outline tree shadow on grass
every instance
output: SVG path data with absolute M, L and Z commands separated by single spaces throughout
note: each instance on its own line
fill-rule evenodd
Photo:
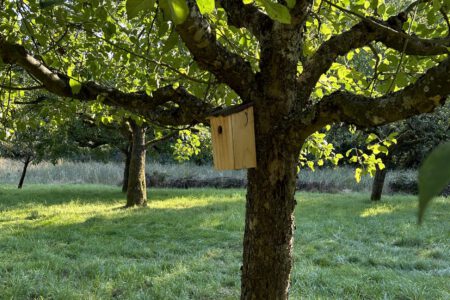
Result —
M 4 253 L 13 253 L 3 267 L 9 270 L 4 278 L 4 287 L 12 289 L 13 279 L 25 273 L 27 284 L 22 286 L 21 296 L 28 297 L 32 294 L 45 297 L 58 295 L 59 290 L 78 292 L 81 287 L 85 296 L 96 294 L 98 298 L 111 297 L 118 293 L 124 298 L 144 295 L 153 299 L 176 298 L 207 299 L 213 294 L 222 299 L 237 297 L 239 288 L 239 274 L 242 240 L 244 200 L 237 197 L 230 199 L 218 199 L 217 203 L 183 208 L 148 208 L 123 211 L 114 211 L 89 217 L 77 223 L 48 223 L 45 217 L 28 221 L 38 223 L 32 228 L 19 228 L 8 234 L 1 235 L 0 243 Z M 171 193 L 155 191 L 156 201 L 173 201 L 175 197 Z M 203 191 L 204 195 L 210 197 L 211 193 Z M 52 280 L 52 284 L 45 284 L 46 280 Z
M 382 201 L 376 202 L 370 200 L 370 195 L 366 193 L 334 194 L 316 193 L 297 193 L 298 205 L 296 209 L 301 211 L 300 214 L 314 215 L 329 219 L 340 219 L 386 217 L 393 214 L 415 214 L 417 202 L 414 196 L 385 196 Z
M 78 185 L 74 184 L 54 185 L 39 185 L 29 185 L 20 190 L 13 186 L 8 185 L 4 186 L 0 186 L 0 210 L 9 210 L 32 205 L 43 205 L 45 206 L 58 205 L 75 201 L 81 204 L 95 204 L 99 203 L 108 204 L 120 202 L 126 203 L 126 194 L 122 193 L 119 187 L 103 185 Z M 148 201 L 162 201 L 176 197 L 185 197 L 202 196 L 217 194 L 217 190 L 213 189 L 158 189 L 148 188 Z M 239 191 L 231 189 L 226 191 L 221 191 L 220 194 L 231 195 Z

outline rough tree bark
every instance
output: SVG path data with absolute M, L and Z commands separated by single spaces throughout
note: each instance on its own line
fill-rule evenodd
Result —
M 129 168 L 128 178 L 127 199 L 126 207 L 141 206 L 147 206 L 147 195 L 145 175 L 145 164 L 146 154 L 145 135 L 146 129 L 132 121 L 130 123 L 132 130 L 132 137 L 131 158 Z
M 296 149 L 284 149 L 289 142 L 283 138 L 273 137 L 271 141 L 258 142 L 258 167 L 248 171 L 248 179 L 245 226 L 241 292 L 241 299 L 284 299 L 288 296 L 291 269 L 293 264 L 292 257 L 293 234 L 294 228 L 294 209 L 296 202 L 294 198 L 295 190 L 297 153 Z
M 132 147 L 130 144 L 125 150 L 124 148 L 122 152 L 123 152 L 125 156 L 124 167 L 123 179 L 122 186 L 122 192 L 125 193 L 127 192 L 128 188 L 129 174 L 131 158 L 131 151 Z
M 372 188 L 371 197 L 371 201 L 380 201 L 381 199 L 383 189 L 387 172 L 387 168 L 380 170 L 377 168 L 373 181 Z
M 261 38 L 261 77 L 257 84 L 262 93 L 261 97 L 252 96 L 255 108 L 255 129 L 257 156 L 257 168 L 248 171 L 248 179 L 242 275 L 241 286 L 241 299 L 286 299 L 289 293 L 290 277 L 293 264 L 292 259 L 294 220 L 296 169 L 299 153 L 302 143 L 298 141 L 293 143 L 292 131 L 281 128 L 273 128 L 274 123 L 282 125 L 279 121 L 291 110 L 296 99 L 296 63 L 299 54 L 286 51 L 298 46 L 301 30 L 280 30 L 276 40 Z M 274 33 L 278 30 L 274 28 Z
M 120 150 L 125 155 L 124 168 L 124 172 L 122 186 L 122 192 L 127 194 L 128 188 L 129 176 L 132 153 L 133 135 L 130 120 L 126 120 L 128 121 L 123 121 L 120 127 L 120 130 L 121 134 L 126 141 L 126 142 Z
M 25 179 L 28 166 L 31 161 L 31 156 L 27 156 L 25 159 L 21 175 L 18 186 L 18 189 L 21 189 L 23 185 Z

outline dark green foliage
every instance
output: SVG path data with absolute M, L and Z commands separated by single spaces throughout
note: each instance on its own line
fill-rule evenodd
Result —
M 447 187 L 447 190 L 450 182 L 450 143 L 446 143 L 438 146 L 426 159 L 419 170 L 418 182 L 419 188 L 419 223 L 422 221 L 425 210 L 429 202 Z

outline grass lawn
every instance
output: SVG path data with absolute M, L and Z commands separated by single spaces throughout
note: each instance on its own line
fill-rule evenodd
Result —
M 124 196 L 117 187 L 93 185 L 28 185 L 21 191 L 12 186 L 0 186 L 0 299 L 234 299 L 239 298 L 241 253 L 245 206 L 243 190 L 192 189 L 188 190 L 150 190 L 148 208 L 123 210 Z M 416 227 L 416 198 L 409 196 L 386 197 L 381 204 L 371 204 L 366 194 L 306 194 L 300 193 L 296 210 L 295 259 L 291 288 L 291 299 L 450 299 L 450 199 L 439 198 L 431 205 L 423 227 Z

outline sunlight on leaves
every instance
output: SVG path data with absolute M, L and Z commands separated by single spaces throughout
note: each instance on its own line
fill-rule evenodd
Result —
M 419 170 L 418 181 L 419 179 L 419 212 L 418 219 L 419 223 L 422 223 L 425 211 L 430 201 L 440 193 L 450 182 L 450 142 L 439 146 L 426 158 Z

